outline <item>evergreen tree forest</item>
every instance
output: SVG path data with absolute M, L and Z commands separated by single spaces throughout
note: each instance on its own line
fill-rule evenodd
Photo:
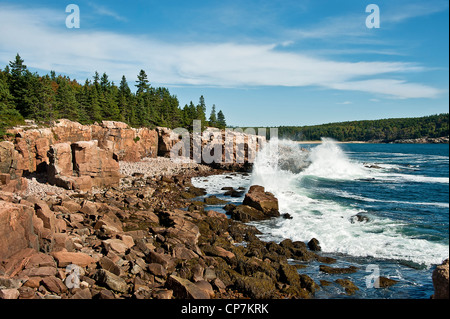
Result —
M 435 138 L 449 136 L 449 113 L 415 118 L 401 118 L 374 120 L 344 122 L 310 126 L 294 127 L 296 126 L 289 126 L 278 127 L 278 134 L 280 138 L 290 139 L 300 141 L 310 141 L 319 140 L 323 137 L 327 137 L 335 139 L 339 141 L 374 141 L 391 142 L 396 140 L 407 139 L 415 139 L 425 137 Z
M 64 118 L 84 124 L 90 124 L 104 120 L 121 121 L 126 123 L 133 127 L 148 127 L 153 128 L 159 126 L 174 128 L 180 127 L 192 129 L 193 120 L 201 120 L 203 128 L 207 126 L 222 128 L 226 126 L 225 118 L 221 110 L 217 115 L 215 104 L 207 121 L 207 109 L 204 97 L 200 96 L 198 104 L 190 103 L 181 108 L 177 97 L 171 94 L 167 88 L 159 87 L 152 87 L 145 71 L 141 70 L 137 77 L 134 91 L 129 87 L 127 79 L 123 76 L 118 86 L 110 80 L 106 72 L 101 75 L 97 72 L 82 84 L 65 76 L 56 75 L 54 71 L 44 76 L 29 71 L 22 58 L 18 55 L 2 71 L 0 68 L 0 136 L 4 135 L 5 128 L 24 123 L 24 119 L 31 119 L 42 124 L 49 124 L 55 120 Z

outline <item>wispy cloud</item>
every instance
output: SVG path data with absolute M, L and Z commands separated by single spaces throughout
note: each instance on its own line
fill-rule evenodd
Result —
M 429 1 L 413 2 L 409 1 L 406 3 L 400 3 L 402 4 L 395 3 L 391 6 L 388 6 L 383 13 L 383 21 L 389 23 L 401 23 L 410 19 L 427 16 L 448 10 L 449 6 L 448 1 L 444 0 L 437 0 L 433 1 Z
M 95 3 L 89 2 L 88 5 L 94 10 L 95 14 L 114 18 L 115 20 L 123 22 L 127 22 L 129 20 L 128 19 L 115 12 L 107 7 L 103 5 L 100 5 Z
M 313 86 L 336 90 L 357 91 L 386 95 L 396 98 L 432 98 L 438 96 L 442 91 L 427 85 L 407 82 L 406 80 L 389 80 L 390 75 L 400 76 L 412 72 L 423 72 L 425 68 L 414 63 L 369 61 L 353 62 L 346 62 L 322 59 L 297 52 L 279 51 L 277 44 L 246 44 L 230 42 L 224 43 L 175 43 L 160 41 L 141 35 L 126 35 L 109 32 L 87 32 L 82 29 L 70 29 L 55 28 L 47 24 L 44 19 L 37 21 L 32 19 L 33 11 L 20 8 L 4 7 L 0 6 L 0 27 L 11 32 L 0 32 L 0 42 L 2 46 L 0 53 L 0 61 L 10 61 L 18 51 L 30 67 L 45 70 L 52 70 L 72 75 L 81 80 L 85 77 L 90 77 L 94 71 L 105 72 L 114 80 L 118 82 L 123 74 L 129 79 L 134 79 L 141 68 L 148 72 L 151 81 L 164 85 L 188 85 L 228 87 L 277 86 L 296 87 Z M 59 20 L 60 12 L 46 12 L 51 20 Z

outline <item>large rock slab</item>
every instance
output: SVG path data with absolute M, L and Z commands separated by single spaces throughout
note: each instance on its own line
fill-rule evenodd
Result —
M 39 248 L 39 239 L 35 231 L 33 223 L 34 211 L 31 207 L 2 201 L 0 201 L 0 260 L 5 260 L 22 250 L 26 248 L 32 248 L 38 250 Z

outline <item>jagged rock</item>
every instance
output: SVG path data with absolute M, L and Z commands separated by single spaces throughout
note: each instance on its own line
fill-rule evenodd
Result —
M 98 263 L 101 268 L 114 274 L 118 276 L 121 274 L 120 268 L 109 258 L 107 256 L 103 256 L 99 261 Z
M 117 292 L 122 293 L 126 293 L 128 290 L 128 286 L 125 280 L 118 276 L 110 272 L 103 269 L 99 269 L 95 275 L 95 278 L 98 284 L 103 285 Z
M 210 299 L 209 293 L 200 288 L 190 281 L 179 277 L 174 275 L 170 275 L 166 283 L 167 288 L 172 290 L 175 297 L 182 299 Z
M 313 251 L 321 251 L 321 247 L 319 241 L 315 238 L 314 238 L 310 240 L 307 245 L 308 245 L 308 248 Z
M 449 299 L 449 259 L 446 259 L 442 264 L 437 266 L 433 272 L 432 277 L 434 288 L 434 294 L 433 299 Z
M 232 209 L 229 211 L 229 215 L 230 213 L 232 219 L 244 222 L 244 223 L 252 221 L 257 221 L 267 219 L 265 214 L 261 211 L 255 208 L 245 205 L 240 205 L 236 207 L 228 207 Z
M 49 277 L 44 277 L 41 282 L 42 282 L 43 286 L 47 288 L 47 290 L 54 293 L 59 294 L 63 293 L 67 291 L 67 288 L 65 284 L 58 278 L 54 276 L 47 276 Z
M 0 289 L 0 299 L 4 299 L 9 300 L 18 299 L 20 294 L 19 290 L 17 289 Z
M 35 232 L 34 225 L 35 220 L 33 218 L 35 213 L 33 209 L 27 206 L 0 201 L 0 261 L 5 260 L 22 250 L 29 247 L 33 247 L 35 250 L 39 249 L 39 241 L 38 234 Z
M 256 185 L 250 186 L 250 188 L 244 199 L 243 204 L 251 207 L 261 211 L 266 219 L 273 217 L 277 217 L 281 215 L 280 214 L 278 208 L 278 201 L 273 194 L 269 192 L 265 192 L 264 187 Z

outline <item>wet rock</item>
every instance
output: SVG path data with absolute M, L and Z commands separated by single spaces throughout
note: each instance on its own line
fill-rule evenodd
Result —
M 370 221 L 370 218 L 364 213 L 359 213 L 355 215 L 351 217 L 350 216 L 350 221 L 352 224 L 357 223 L 366 223 Z
M 442 264 L 437 266 L 433 272 L 432 277 L 434 288 L 434 294 L 433 299 L 449 299 L 449 259 L 446 259 Z
M 206 198 L 205 197 L 204 202 L 208 205 L 218 205 L 225 204 L 228 202 L 220 199 L 215 196 L 211 196 Z
M 351 266 L 347 268 L 342 268 L 332 267 L 324 265 L 320 265 L 319 268 L 320 271 L 329 274 L 351 274 L 357 272 L 359 268 L 355 267 L 356 266 Z
M 269 192 L 265 192 L 264 187 L 256 185 L 250 186 L 250 188 L 244 199 L 243 204 L 254 208 L 260 211 L 262 211 L 266 218 L 275 217 L 281 216 L 278 210 L 278 201 L 273 194 Z
M 399 281 L 384 277 L 380 276 L 382 277 L 377 278 L 379 279 L 378 284 L 379 282 L 379 288 L 387 288 L 392 286 L 398 283 Z
M 314 238 L 310 240 L 307 245 L 308 245 L 308 248 L 313 251 L 321 251 L 321 247 L 319 241 L 315 238 Z
M 359 289 L 353 282 L 347 279 L 338 279 L 334 281 L 336 283 L 344 288 L 347 295 L 352 295 L 356 293 Z
M 245 205 L 239 205 L 233 209 L 229 212 L 231 216 L 232 219 L 246 223 L 252 221 L 257 221 L 267 219 L 266 215 L 261 211 L 252 207 Z

